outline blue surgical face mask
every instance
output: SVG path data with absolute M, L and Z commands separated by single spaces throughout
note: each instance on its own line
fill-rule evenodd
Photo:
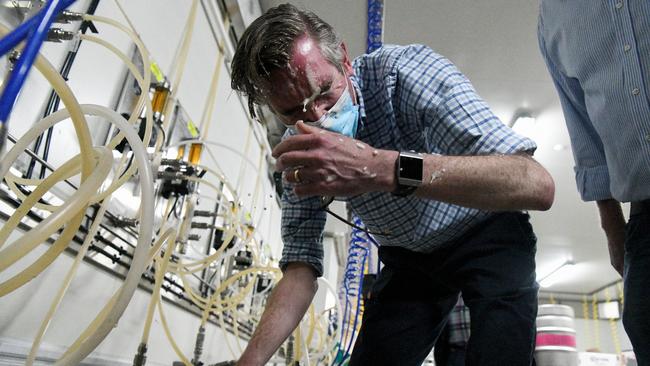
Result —
M 359 106 L 355 106 L 352 101 L 352 98 L 348 87 L 346 85 L 346 88 L 337 101 L 318 121 L 308 123 L 308 124 L 347 136 L 354 138 L 358 126 Z
M 359 106 L 353 104 L 351 95 L 348 87 L 346 85 L 346 88 L 338 100 L 318 121 L 312 122 L 304 122 L 308 125 L 324 129 L 350 137 L 354 138 L 357 130 L 359 115 Z M 296 132 L 295 127 L 291 126 L 290 128 L 295 135 Z

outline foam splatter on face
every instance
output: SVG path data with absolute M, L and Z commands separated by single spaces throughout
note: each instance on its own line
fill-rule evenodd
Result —
M 312 67 L 307 66 L 305 72 L 306 77 L 311 90 L 311 95 L 303 100 L 303 112 L 307 112 L 307 105 L 313 102 L 321 93 L 321 89 L 317 80 L 315 74 Z
M 308 83 L 310 90 L 310 96 L 306 98 L 302 101 L 303 108 L 302 111 L 306 113 L 308 104 L 312 103 L 321 93 L 321 89 L 313 66 L 307 61 L 306 66 L 300 67 L 296 70 L 290 67 L 291 72 L 297 72 L 299 76 L 304 76 Z M 307 56 L 315 47 L 313 39 L 308 38 L 303 38 L 296 43 L 296 50 L 299 55 Z
M 268 86 L 268 103 L 272 108 L 274 112 L 286 125 L 290 126 L 299 120 L 315 122 L 335 105 L 347 87 L 345 73 L 342 68 L 332 64 L 322 54 L 317 42 L 305 36 L 297 39 L 291 52 L 291 57 L 285 68 L 274 70 L 270 75 Z

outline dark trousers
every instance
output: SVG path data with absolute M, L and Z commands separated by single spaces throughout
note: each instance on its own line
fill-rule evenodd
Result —
M 434 356 L 435 366 L 465 366 L 465 347 L 451 347 L 447 344 L 444 356 Z M 434 347 L 434 355 L 438 355 L 438 349 Z
M 624 327 L 631 341 L 639 366 L 650 366 L 650 292 L 649 288 L 650 280 L 650 208 L 647 207 L 641 212 L 631 214 L 626 229 L 626 235 L 624 265 L 624 297 L 623 321 Z
M 459 345 L 453 345 L 449 343 L 449 323 L 443 329 L 442 333 L 439 335 L 434 347 L 434 356 L 435 366 L 465 366 L 465 350 L 466 346 L 465 344 Z
M 380 247 L 379 256 L 384 265 L 365 307 L 362 325 L 350 362 L 351 366 L 379 366 L 383 365 L 420 366 L 430 351 L 461 291 L 471 317 L 471 335 L 466 352 L 466 365 L 526 366 L 531 364 L 534 347 L 538 287 L 535 281 L 535 262 L 536 240 L 526 214 L 516 213 L 501 213 L 493 216 L 454 242 L 429 254 L 416 253 L 398 247 Z

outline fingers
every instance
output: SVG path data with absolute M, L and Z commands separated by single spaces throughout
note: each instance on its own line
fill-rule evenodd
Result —
M 295 151 L 306 150 L 315 145 L 316 140 L 314 139 L 314 135 L 299 135 L 291 136 L 287 138 L 281 142 L 273 149 L 272 154 L 273 158 L 277 158 L 283 154 L 291 151 Z
M 296 150 L 304 150 L 320 146 L 326 142 L 328 138 L 338 134 L 316 127 L 310 126 L 299 120 L 295 125 L 295 126 L 300 134 L 288 137 L 279 144 L 273 149 L 272 156 L 276 158 L 286 152 Z
M 327 178 L 326 172 L 322 169 L 314 169 L 307 167 L 296 167 L 284 171 L 284 176 L 286 180 L 290 183 L 298 185 L 311 184 L 322 182 L 327 183 L 332 180 Z
M 318 153 L 306 151 L 293 151 L 285 153 L 278 157 L 276 161 L 275 170 L 279 172 L 296 167 L 303 166 L 309 166 L 314 167 L 318 158 Z
M 295 125 L 297 131 L 301 134 L 310 134 L 321 133 L 319 132 L 324 130 L 323 129 L 305 124 L 303 121 L 297 121 Z

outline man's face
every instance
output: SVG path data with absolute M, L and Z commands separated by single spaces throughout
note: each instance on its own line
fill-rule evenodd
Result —
M 287 68 L 273 71 L 270 76 L 270 84 L 268 88 L 268 104 L 277 116 L 287 125 L 292 125 L 300 120 L 308 122 L 315 122 L 322 116 L 336 103 L 348 84 L 348 76 L 352 74 L 352 68 L 344 47 L 343 51 L 345 55 L 342 65 L 338 66 L 333 65 L 322 55 L 317 43 L 306 36 L 296 39 Z M 350 91 L 354 96 L 354 91 Z

